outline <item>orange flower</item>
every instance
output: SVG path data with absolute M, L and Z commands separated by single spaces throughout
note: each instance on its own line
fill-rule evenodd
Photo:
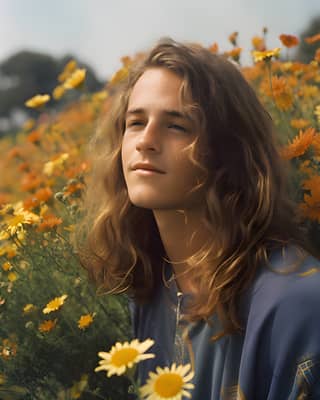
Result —
M 242 48 L 238 47 L 236 47 L 231 50 L 232 51 L 225 52 L 225 55 L 232 58 L 234 61 L 238 62 L 240 57 L 241 51 L 242 53 Z
M 34 144 L 39 145 L 41 136 L 41 133 L 39 131 L 35 130 L 33 130 L 27 137 L 27 141 Z
M 314 60 L 318 62 L 319 64 L 320 62 L 320 48 L 318 48 L 315 53 L 314 58 Z
M 21 183 L 21 187 L 23 191 L 31 191 L 37 188 L 38 188 L 41 183 L 41 179 L 33 172 L 32 172 L 25 174 L 22 178 Z
M 42 188 L 37 191 L 36 192 L 34 195 L 39 201 L 45 202 L 49 200 L 53 195 L 53 194 L 52 190 L 48 187 L 44 187 L 46 188 Z
M 275 102 L 277 107 L 282 110 L 286 110 L 290 109 L 293 103 L 293 95 L 292 90 L 288 84 L 288 82 L 286 78 L 282 76 L 280 77 L 274 75 L 271 79 L 271 86 L 269 79 L 265 79 L 261 84 L 261 91 L 271 98 L 273 98 Z
M 78 327 L 83 330 L 87 328 L 88 326 L 92 324 L 94 318 L 94 314 L 85 314 L 87 315 L 82 315 L 78 321 Z
M 290 124 L 293 128 L 300 129 L 306 128 L 306 127 L 310 125 L 310 121 L 305 119 L 292 119 L 290 122 Z
M 23 157 L 22 156 L 22 152 L 20 147 L 16 146 L 12 148 L 11 149 L 8 153 L 8 159 L 19 158 Z
M 18 166 L 18 170 L 21 172 L 28 172 L 30 171 L 30 167 L 29 163 L 25 162 L 23 162 Z
M 12 269 L 12 265 L 7 261 L 8 262 L 4 262 L 2 265 L 2 269 L 5 271 L 8 271 Z
M 37 230 L 40 232 L 47 231 L 58 226 L 63 222 L 61 218 L 57 218 L 56 216 L 49 214 L 51 215 L 47 215 L 43 216 L 43 218 L 42 222 L 38 224 L 38 226 Z
M 311 44 L 313 44 L 317 42 L 318 41 L 320 41 L 320 33 L 317 34 L 310 37 L 307 37 L 304 39 L 306 43 Z
M 314 170 L 311 165 L 311 161 L 309 160 L 304 160 L 299 166 L 299 170 L 304 174 L 310 175 L 314 173 Z
M 81 192 L 84 188 L 84 184 L 80 182 L 74 182 L 76 183 L 69 184 L 67 188 L 64 193 L 65 193 L 65 195 L 69 196 L 76 193 L 81 193 Z
M 16 356 L 17 352 L 17 344 L 11 340 L 7 338 L 2 340 L 2 345 L 0 345 L 0 356 L 5 359 L 9 359 L 12 357 Z
M 53 320 L 46 320 L 40 324 L 38 328 L 40 332 L 46 333 L 44 332 L 49 332 L 54 329 L 57 323 L 57 319 Z
M 304 189 L 309 190 L 312 194 L 304 194 L 304 203 L 300 204 L 300 208 L 303 214 L 309 219 L 318 221 L 320 223 L 320 175 L 316 175 L 303 182 Z
M 265 42 L 264 38 L 263 38 L 259 36 L 254 36 L 251 41 L 252 43 L 253 48 L 258 51 L 265 51 L 266 49 Z
M 237 31 L 233 32 L 229 37 L 230 38 L 228 38 L 231 43 L 231 45 L 232 43 L 235 47 L 237 43 L 238 33 Z
M 214 54 L 218 53 L 219 49 L 219 47 L 217 43 L 215 42 L 210 46 L 209 46 L 208 50 L 212 53 Z
M 300 130 L 299 135 L 296 136 L 291 143 L 290 143 L 285 147 L 281 150 L 281 156 L 285 159 L 290 160 L 290 159 L 298 157 L 304 154 L 308 149 L 313 142 L 315 137 L 315 129 L 310 127 L 304 131 Z
M 289 48 L 297 46 L 299 44 L 299 40 L 297 36 L 286 34 L 281 34 L 279 37 L 280 40 L 284 46 Z

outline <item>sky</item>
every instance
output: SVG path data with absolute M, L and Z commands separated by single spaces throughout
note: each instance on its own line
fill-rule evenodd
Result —
M 167 0 L 5 0 L 0 0 L 0 61 L 22 49 L 44 52 L 60 57 L 71 53 L 79 60 L 92 66 L 100 79 L 106 80 L 121 66 L 120 57 L 127 55 L 133 55 L 137 52 L 147 50 L 161 37 L 169 36 L 176 40 L 197 42 L 207 46 L 217 41 L 222 51 L 230 50 L 231 46 L 227 39 L 233 31 L 239 31 L 239 44 L 243 49 L 243 57 L 245 64 L 250 61 L 251 37 L 260 34 L 265 25 L 269 30 L 267 42 L 269 48 L 280 46 L 279 35 L 283 33 L 299 35 L 308 25 L 313 16 L 320 16 L 320 0 Z

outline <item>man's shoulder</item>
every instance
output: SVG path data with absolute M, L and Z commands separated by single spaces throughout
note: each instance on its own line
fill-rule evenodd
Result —
M 301 311 L 308 312 L 317 310 L 320 318 L 320 260 L 297 247 L 293 246 L 287 246 L 287 247 L 275 250 L 271 252 L 268 258 L 268 262 L 261 267 L 253 284 L 249 292 L 248 301 L 251 311 L 263 314 L 274 312 L 279 308 L 285 308 L 287 307 L 291 309 L 291 316 L 297 315 Z

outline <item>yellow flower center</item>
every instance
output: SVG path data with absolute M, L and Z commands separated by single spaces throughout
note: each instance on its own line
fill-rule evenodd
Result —
M 181 390 L 183 386 L 183 382 L 182 377 L 178 374 L 169 372 L 160 375 L 155 382 L 154 387 L 154 391 L 160 396 L 164 398 L 169 398 L 174 396 L 178 394 Z
M 119 367 L 127 364 L 134 361 L 135 359 L 139 354 L 139 353 L 136 349 L 132 348 L 125 348 L 123 349 L 118 350 L 112 355 L 111 360 L 111 364 L 116 365 L 114 366 Z

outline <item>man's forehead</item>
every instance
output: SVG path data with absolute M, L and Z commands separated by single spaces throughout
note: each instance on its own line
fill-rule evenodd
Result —
M 161 109 L 159 112 L 165 116 L 174 117 L 176 118 L 189 119 L 189 117 L 187 113 L 181 110 L 173 109 Z M 142 115 L 147 114 L 148 110 L 142 107 L 135 108 L 131 107 L 132 108 L 129 107 L 126 113 L 126 117 L 133 115 Z

